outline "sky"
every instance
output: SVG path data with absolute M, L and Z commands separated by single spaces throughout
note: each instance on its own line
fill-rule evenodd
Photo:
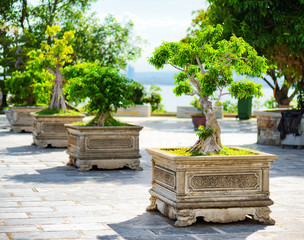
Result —
M 131 20 L 134 25 L 134 33 L 147 41 L 146 45 L 142 46 L 142 56 L 134 62 L 129 63 L 134 68 L 135 72 L 150 72 L 157 71 L 154 67 L 148 64 L 147 58 L 150 57 L 155 47 L 159 46 L 164 41 L 178 41 L 185 37 L 188 29 L 194 16 L 191 12 L 207 7 L 207 2 L 204 0 L 128 0 L 98 0 L 92 7 L 92 11 L 96 12 L 98 17 L 102 20 L 109 14 L 114 15 L 118 22 L 125 23 Z M 164 71 L 171 71 L 175 70 L 168 66 Z

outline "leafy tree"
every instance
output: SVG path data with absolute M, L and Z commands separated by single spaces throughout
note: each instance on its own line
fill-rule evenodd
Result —
M 66 30 L 75 30 L 75 37 L 73 43 L 74 52 L 73 57 L 74 62 L 84 62 L 82 61 L 93 62 L 97 59 L 102 66 L 111 66 L 122 69 L 126 68 L 128 62 L 140 56 L 141 50 L 139 46 L 142 42 L 139 36 L 132 36 L 133 26 L 132 22 L 128 22 L 127 24 L 123 25 L 117 22 L 115 18 L 111 15 L 105 18 L 104 22 L 101 24 L 94 14 L 88 17 L 83 17 L 78 21 L 77 25 L 67 25 Z
M 223 92 L 224 88 L 230 86 L 230 94 L 235 97 L 262 96 L 261 85 L 257 85 L 253 83 L 241 82 L 236 85 L 233 81 L 233 70 L 239 74 L 245 74 L 253 76 L 261 76 L 267 69 L 266 58 L 258 56 L 254 48 L 253 48 L 241 38 L 237 38 L 234 34 L 229 40 L 222 40 L 223 27 L 220 24 L 215 27 L 207 26 L 200 31 L 195 32 L 194 36 L 189 38 L 183 42 L 164 42 L 154 50 L 152 57 L 148 61 L 158 69 L 168 64 L 180 71 L 175 76 L 175 82 L 176 86 L 174 91 L 177 96 L 184 94 L 198 97 L 206 116 L 206 132 L 211 133 L 206 139 L 200 138 L 189 151 L 199 151 L 205 154 L 210 153 L 216 153 L 222 149 L 220 138 L 220 127 L 214 115 L 217 110 L 221 96 L 228 94 Z M 218 98 L 213 108 L 210 98 L 217 90 L 219 93 Z
M 297 93 L 296 89 L 289 97 L 289 89 L 293 87 L 297 82 L 302 80 L 304 76 L 304 21 L 303 17 L 304 7 L 304 0 L 298 0 L 291 2 L 286 0 L 278 1 L 274 0 L 260 1 L 251 1 L 247 0 L 243 1 L 217 0 L 208 0 L 209 4 L 208 9 L 199 11 L 193 22 L 192 30 L 200 29 L 209 24 L 213 25 L 220 24 L 224 26 L 223 37 L 228 38 L 233 32 L 236 36 L 241 37 L 256 49 L 260 55 L 264 55 L 268 59 L 270 68 L 267 70 L 268 77 L 262 77 L 269 86 L 273 89 L 275 98 L 279 105 L 288 105 Z M 279 84 L 279 77 L 284 79 L 283 84 Z
M 61 30 L 59 26 L 48 27 L 46 31 L 46 35 L 50 38 L 54 37 L 54 44 L 50 45 L 46 42 L 43 41 L 41 49 L 35 50 L 29 53 L 31 59 L 30 63 L 36 68 L 36 71 L 41 71 L 39 70 L 45 69 L 51 74 L 53 75 L 53 84 L 52 97 L 49 105 L 49 109 L 58 111 L 62 109 L 66 112 L 66 108 L 65 97 L 63 92 L 64 80 L 65 78 L 62 72 L 64 65 L 71 62 L 71 58 L 73 51 L 71 44 L 71 42 L 74 37 L 74 32 L 72 31 L 65 32 L 62 38 L 60 39 L 55 38 L 57 33 Z
M 133 27 L 131 22 L 124 25 L 117 22 L 114 17 L 110 16 L 106 18 L 104 23 L 100 23 L 94 15 L 86 16 L 91 4 L 94 0 L 40 0 L 36 5 L 30 4 L 31 0 L 0 0 L 0 7 L 0 75 L 8 79 L 15 70 L 25 71 L 25 66 L 28 62 L 28 53 L 35 49 L 40 49 L 40 43 L 46 41 L 48 45 L 53 45 L 53 40 L 51 36 L 46 36 L 45 33 L 47 26 L 60 25 L 62 31 L 57 34 L 58 38 L 62 38 L 64 33 L 72 30 L 75 31 L 75 37 L 72 43 L 74 50 L 72 58 L 74 63 L 81 61 L 93 61 L 97 60 L 105 66 L 111 65 L 120 68 L 124 68 L 128 61 L 132 60 L 140 55 L 139 43 L 141 42 L 139 38 L 132 35 Z M 4 36 L 2 29 L 4 25 L 6 27 Z M 15 33 L 10 33 L 13 28 Z
M 97 63 L 81 63 L 67 67 L 62 71 L 68 80 L 66 85 L 65 90 L 69 99 L 74 101 L 77 104 L 89 98 L 89 100 L 87 107 L 88 112 L 95 114 L 94 124 L 103 126 L 112 124 L 115 122 L 112 116 L 112 113 L 117 111 L 118 107 L 126 107 L 134 103 L 131 101 L 132 91 L 132 80 L 128 80 L 125 76 L 121 75 L 117 69 L 110 68 L 101 66 Z
M 44 105 L 48 104 L 51 94 L 53 84 L 52 83 L 53 77 L 48 71 L 44 69 L 37 71 L 32 64 L 26 66 L 26 71 L 22 72 L 16 71 L 12 73 L 12 77 L 5 80 L 5 85 L 6 87 L 12 95 L 9 102 L 19 105 Z

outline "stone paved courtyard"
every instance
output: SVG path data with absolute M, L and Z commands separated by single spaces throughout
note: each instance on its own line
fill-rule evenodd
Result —
M 174 228 L 174 221 L 168 219 L 157 212 L 146 212 L 145 208 L 149 205 L 149 195 L 148 191 L 151 185 L 151 169 L 150 156 L 146 153 L 145 148 L 150 147 L 166 147 L 189 146 L 195 142 L 196 138 L 190 119 L 179 119 L 172 117 L 131 118 L 120 118 L 124 121 L 145 126 L 140 135 L 141 163 L 144 171 L 135 171 L 127 169 L 117 170 L 94 170 L 87 172 L 78 172 L 76 168 L 66 165 L 68 158 L 64 148 L 53 148 L 39 149 L 31 145 L 32 137 L 30 133 L 13 133 L 9 131 L 9 126 L 4 114 L 0 116 L 0 240 L 27 239 L 98 239 L 163 240 L 234 239 L 304 239 L 304 150 L 289 148 L 282 149 L 278 146 L 264 146 L 256 144 L 256 120 L 239 121 L 234 119 L 219 120 L 222 128 L 222 141 L 224 145 L 228 145 L 247 147 L 278 155 L 278 159 L 271 165 L 270 184 L 271 198 L 274 202 L 271 216 L 277 223 L 273 226 L 261 225 L 251 219 L 240 222 L 225 224 L 206 223 L 201 218 L 194 225 L 184 228 Z

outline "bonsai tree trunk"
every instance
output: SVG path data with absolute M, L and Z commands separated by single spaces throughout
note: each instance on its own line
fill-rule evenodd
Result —
M 220 137 L 221 130 L 217 120 L 215 117 L 215 112 L 219 109 L 213 110 L 211 102 L 207 100 L 203 100 L 204 102 L 204 107 L 206 118 L 206 129 L 213 129 L 213 131 L 211 135 L 204 139 L 201 136 L 198 141 L 191 147 L 190 152 L 200 152 L 204 154 L 215 154 L 219 152 L 221 150 L 223 150 Z
M 48 69 L 49 72 L 55 76 L 54 80 L 54 84 L 53 93 L 50 105 L 50 109 L 55 109 L 59 110 L 62 109 L 65 111 L 66 111 L 66 107 L 65 98 L 63 91 L 64 79 L 64 75 L 60 72 L 61 65 L 57 64 L 56 68 L 56 72 L 55 72 L 49 68 Z

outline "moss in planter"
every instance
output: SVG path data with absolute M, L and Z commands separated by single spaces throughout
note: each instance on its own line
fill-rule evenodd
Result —
M 45 107 L 43 106 L 47 107 L 47 105 L 43 104 L 36 104 L 32 105 L 28 104 L 13 104 L 13 107 Z
M 113 118 L 106 118 L 105 125 L 104 123 L 105 127 L 110 126 L 130 126 L 129 124 L 121 122 Z M 93 118 L 93 119 L 86 123 L 81 122 L 77 122 L 73 123 L 73 125 L 80 126 L 100 126 L 95 123 L 98 119 L 98 117 L 97 117 Z
M 82 113 L 72 110 L 67 111 L 69 112 L 63 112 L 65 111 L 61 109 L 59 110 L 55 110 L 47 108 L 35 113 L 35 114 L 42 115 L 78 115 Z
M 248 149 L 244 149 L 232 148 L 223 146 L 224 151 L 221 151 L 217 154 L 205 155 L 199 152 L 189 152 L 189 149 L 191 148 L 177 148 L 171 149 L 173 148 L 167 149 L 161 149 L 163 150 L 177 155 L 184 156 L 210 156 L 223 155 L 227 156 L 234 155 L 258 155 Z

